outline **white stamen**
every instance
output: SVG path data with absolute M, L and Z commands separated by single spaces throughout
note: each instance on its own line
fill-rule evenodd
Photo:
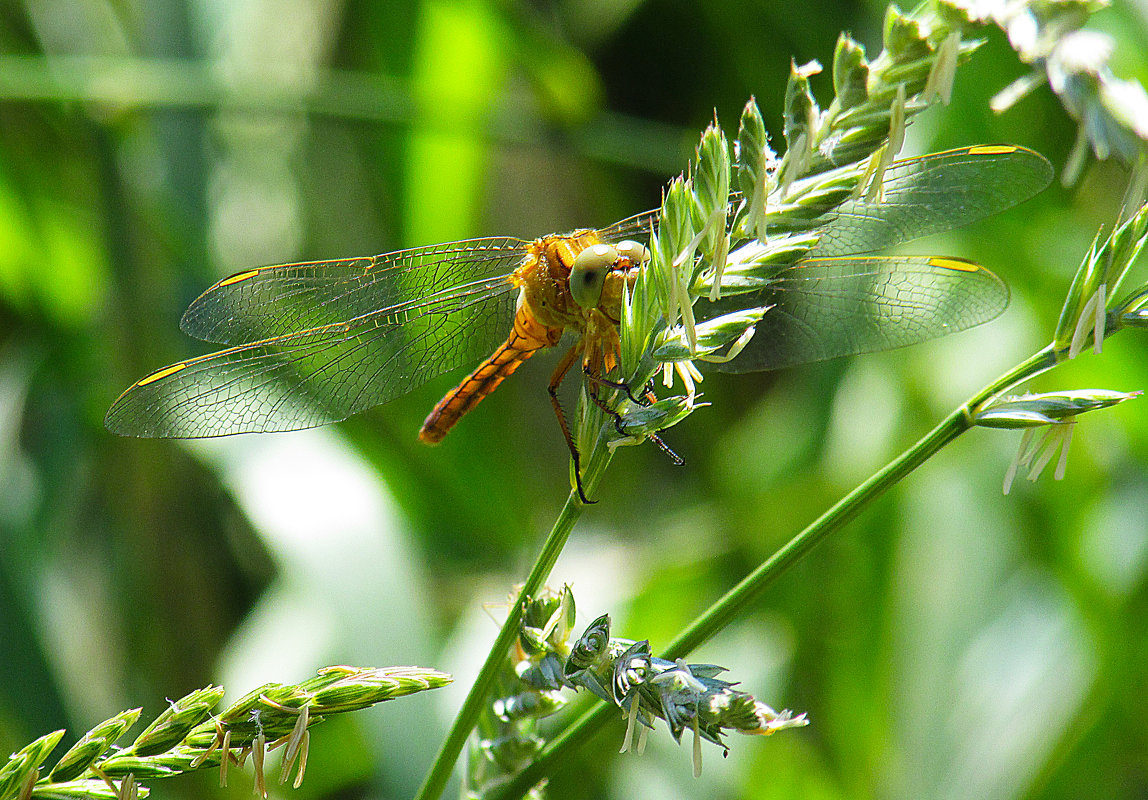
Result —
M 694 364 L 690 361 L 674 362 L 674 368 L 678 375 L 681 379 L 686 390 L 688 400 L 691 404 L 696 394 L 696 388 L 693 374 L 690 369 Z M 696 366 L 693 370 L 696 371 Z
M 872 176 L 865 194 L 865 202 L 881 202 L 883 198 L 883 187 L 884 173 L 892 162 L 891 147 L 891 142 L 887 142 L 871 156 L 874 166 Z
M 1062 480 L 1065 476 L 1068 451 L 1072 436 L 1074 427 L 1074 423 L 1069 423 L 1066 431 L 1063 436 L 1063 441 L 1061 449 L 1061 453 L 1054 475 L 1054 480 Z
M 891 105 L 891 114 L 889 138 L 889 163 L 893 161 L 904 145 L 906 133 L 906 122 L 905 118 L 906 108 L 906 97 L 905 84 L 898 84 L 896 95 Z
M 944 105 L 948 105 L 951 99 L 960 50 L 960 34 L 954 31 L 941 43 L 936 52 L 936 57 L 927 79 L 923 95 L 926 100 L 930 100 L 935 96 L 939 98 Z
M 310 735 L 309 730 L 304 732 L 301 747 L 299 753 L 299 759 L 297 775 L 293 783 L 293 788 L 298 789 L 302 784 L 308 759 L 309 743 L 309 739 Z
M 1017 102 L 1047 81 L 1046 73 L 1042 71 L 1034 71 L 1017 79 L 995 95 L 990 101 L 990 109 L 995 113 L 1000 114 L 1012 107 Z
M 1017 453 L 1006 471 L 1003 487 L 1003 494 L 1008 495 L 1011 489 L 1011 486 L 1019 468 L 1023 463 L 1027 463 L 1024 457 L 1029 445 L 1033 438 L 1036 428 L 1028 428 L 1024 430 Z
M 697 350 L 697 337 L 695 319 L 684 273 L 680 277 L 681 282 L 679 294 L 681 304 L 680 309 L 682 321 L 691 354 L 695 354 Z
M 289 775 L 291 768 L 299 754 L 307 738 L 309 719 L 309 706 L 305 703 L 298 710 L 298 715 L 296 723 L 288 739 L 283 755 L 281 770 L 280 783 L 285 783 Z
M 1095 312 L 1099 296 L 1099 291 L 1093 294 L 1085 304 L 1079 316 L 1069 348 L 1068 359 L 1072 360 L 1079 355 L 1083 348 L 1085 340 L 1089 332 L 1094 330 L 1095 322 Z
M 1041 453 L 1031 467 L 1027 477 L 1031 481 L 1035 481 L 1039 475 L 1051 460 L 1057 448 L 1063 442 L 1063 427 L 1068 423 L 1062 423 L 1057 425 L 1050 425 L 1047 433 L 1041 443 Z
M 266 751 L 266 737 L 261 728 L 259 732 L 254 739 L 251 746 L 252 761 L 254 772 L 254 793 L 266 799 L 268 794 L 265 777 L 264 766 Z
M 865 161 L 865 167 L 857 182 L 851 195 L 851 199 L 858 200 L 863 196 L 870 181 L 876 169 L 879 159 L 880 149 L 871 154 Z
M 625 733 L 624 740 L 620 753 L 624 753 L 630 750 L 633 740 L 633 734 L 637 718 L 638 706 L 638 698 L 635 696 L 631 701 L 631 706 L 627 720 L 627 728 Z
M 756 331 L 756 325 L 751 325 L 743 332 L 730 348 L 726 355 L 727 359 L 731 360 L 737 357 L 749 343 Z
M 722 274 L 728 259 L 730 242 L 729 235 L 723 229 L 718 235 L 718 241 L 715 249 L 713 269 L 713 283 L 711 287 L 709 298 L 711 302 L 717 301 L 721 297 L 720 293 Z
M 231 729 L 227 729 L 222 736 L 221 748 L 220 777 L 220 787 L 227 787 L 227 777 L 228 765 L 231 760 L 231 751 L 230 747 Z

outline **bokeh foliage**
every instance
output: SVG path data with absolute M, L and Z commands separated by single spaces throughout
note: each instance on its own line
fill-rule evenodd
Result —
M 658 204 L 660 187 L 682 166 L 714 111 L 730 128 L 751 93 L 777 136 L 789 59 L 828 61 L 841 29 L 877 46 L 881 5 L 575 0 L 556 2 L 257 0 L 232 3 L 23 0 L 0 10 L 0 589 L 0 748 L 15 749 L 50 729 L 82 730 L 128 706 L 159 711 L 165 699 L 217 681 L 238 692 L 270 680 L 299 680 L 324 663 L 423 663 L 456 673 L 460 685 L 496 629 L 479 609 L 516 581 L 567 493 L 568 460 L 543 390 L 553 361 L 528 364 L 434 451 L 414 440 L 419 421 L 451 380 L 440 381 L 330 431 L 196 444 L 118 440 L 102 429 L 102 412 L 121 389 L 154 367 L 206 350 L 177 331 L 181 309 L 217 277 L 254 264 L 370 253 L 472 235 L 541 233 L 606 222 Z M 754 613 L 696 655 L 732 667 L 750 692 L 810 714 L 812 726 L 782 739 L 734 741 L 730 759 L 693 780 L 687 753 L 653 744 L 645 757 L 605 758 L 621 741 L 621 725 L 552 782 L 553 796 L 613 795 L 1139 797 L 1148 789 L 1148 673 L 1148 409 L 1138 400 L 1083 420 L 1064 479 L 999 489 L 1018 435 L 987 430 L 962 438 L 783 579 Z M 910 248 L 979 259 L 1010 282 L 1014 304 L 998 322 L 918 348 L 777 373 L 706 378 L 707 407 L 666 437 L 688 464 L 677 470 L 653 447 L 624 449 L 552 579 L 573 584 L 586 621 L 609 610 L 617 632 L 664 644 L 692 615 L 965 396 L 1049 339 L 1070 277 L 1098 227 L 1114 221 L 1127 175 L 1115 164 L 1095 165 L 1072 191 L 1054 187 L 1018 210 Z M 410 796 L 441 737 L 440 710 L 424 695 L 326 727 L 315 739 L 304 795 L 344 792 Z M 1052 95 L 1040 90 L 997 118 L 987 100 L 1024 70 L 998 34 L 958 74 L 954 103 L 915 122 L 906 149 L 914 154 L 980 142 L 1014 141 L 1064 163 L 1076 131 Z M 1129 331 L 1098 359 L 1081 358 L 1032 388 L 1148 388 L 1144 341 Z M 1147 79 L 1145 28 L 1129 3 L 1096 18 L 1115 37 L 1124 76 Z M 208 796 L 212 781 L 191 778 L 158 787 L 166 795 Z

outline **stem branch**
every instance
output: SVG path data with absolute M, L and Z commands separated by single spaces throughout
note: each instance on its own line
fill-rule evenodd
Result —
M 725 627 L 783 573 L 829 534 L 839 529 L 898 482 L 956 438 L 973 426 L 973 415 L 981 405 L 1014 386 L 1054 366 L 1057 360 L 1053 347 L 1049 346 L 1007 372 L 959 406 L 926 435 L 845 496 L 759 566 L 697 618 L 668 645 L 662 657 L 672 660 L 685 656 Z M 617 708 L 601 703 L 585 713 L 550 743 L 531 764 L 492 796 L 489 800 L 506 800 L 519 797 L 552 772 L 561 761 L 598 731 L 608 718 L 617 714 Z

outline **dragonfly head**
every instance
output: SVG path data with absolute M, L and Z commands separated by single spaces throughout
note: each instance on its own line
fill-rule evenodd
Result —
M 580 307 L 585 309 L 597 307 L 600 303 L 607 274 L 613 270 L 621 269 L 626 270 L 640 266 L 649 259 L 649 250 L 639 242 L 627 240 L 614 245 L 598 244 L 583 249 L 574 259 L 569 278 L 569 286 L 571 294 Z
M 599 304 L 607 275 L 619 258 L 618 249 L 612 245 L 604 244 L 595 244 L 582 250 L 575 258 L 569 276 L 569 288 L 572 296 L 579 306 L 585 309 L 594 308 Z

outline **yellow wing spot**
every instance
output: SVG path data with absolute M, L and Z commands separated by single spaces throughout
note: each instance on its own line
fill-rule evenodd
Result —
M 941 257 L 936 257 L 929 260 L 930 266 L 966 272 L 976 272 L 981 270 L 980 265 L 973 262 L 953 258 Z
M 251 278 L 258 274 L 262 270 L 258 269 L 253 269 L 248 271 L 236 274 L 219 282 L 218 286 L 221 287 L 231 285 Z
M 969 155 L 997 155 L 1014 153 L 1019 149 L 1015 146 L 1005 145 L 983 145 L 968 148 Z
M 137 386 L 143 386 L 162 379 L 183 369 L 188 365 L 188 362 L 181 362 L 160 370 L 138 381 Z

